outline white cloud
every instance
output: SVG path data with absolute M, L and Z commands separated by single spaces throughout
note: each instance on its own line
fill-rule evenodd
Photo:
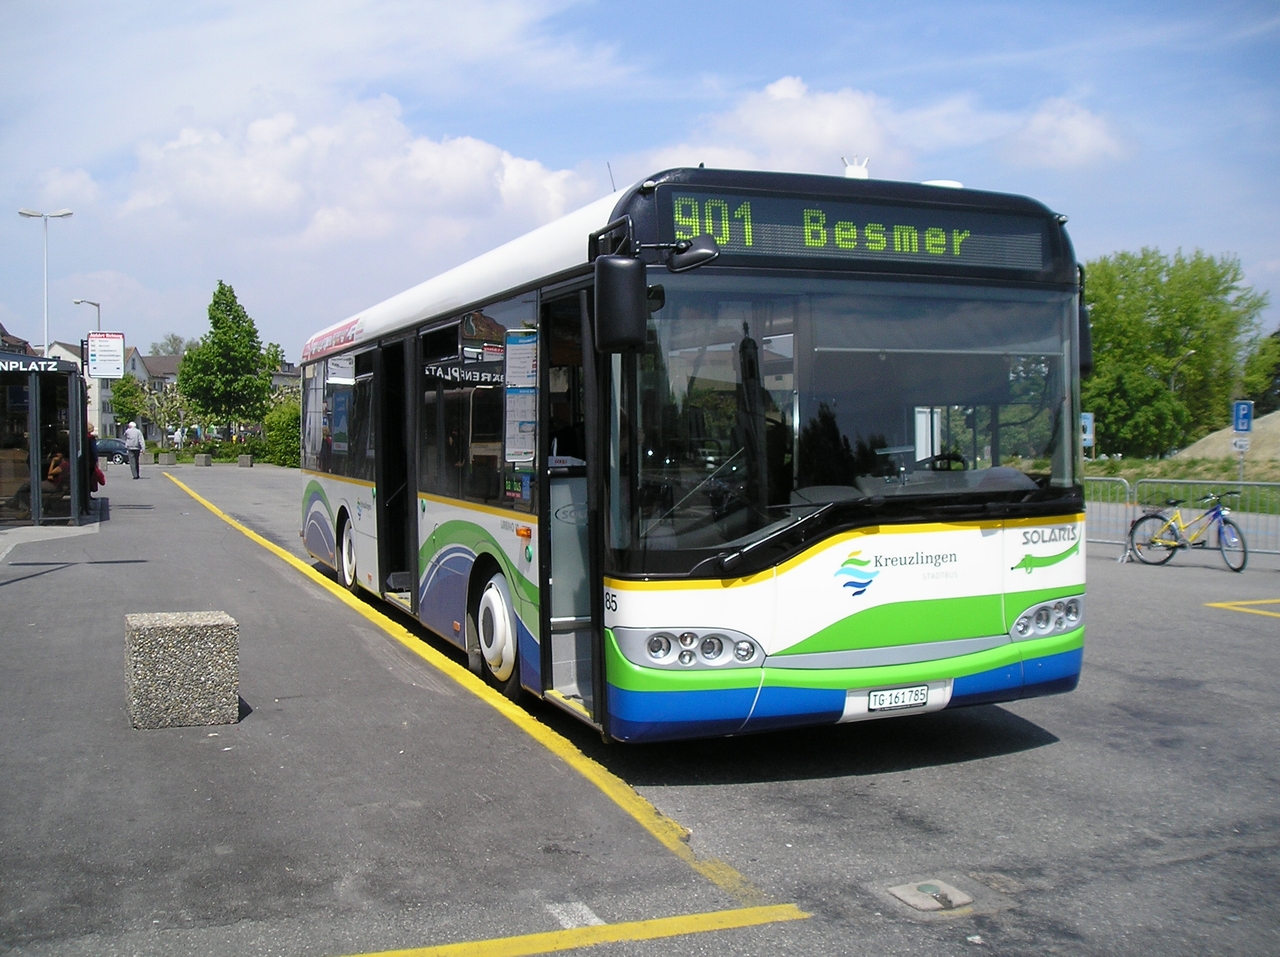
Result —
M 1069 99 L 1055 98 L 1044 102 L 1005 143 L 1003 152 L 1006 158 L 1016 165 L 1057 169 L 1067 169 L 1091 165 L 1105 160 L 1122 158 L 1124 149 L 1106 120 Z
M 596 186 L 572 170 L 554 170 L 473 137 L 435 139 L 415 135 L 401 120 L 399 104 L 389 96 L 348 107 L 333 123 L 303 127 L 292 114 L 280 113 L 252 121 L 240 130 L 184 130 L 167 144 L 142 146 L 132 189 L 121 209 L 129 214 L 164 206 L 181 218 L 251 223 L 263 234 L 311 246 L 418 234 L 429 222 L 437 232 L 449 220 L 451 236 L 501 213 L 515 225 L 534 226 L 559 216 L 595 196 Z
M 66 170 L 56 167 L 44 171 L 38 175 L 39 187 L 43 200 L 51 205 L 92 204 L 97 201 L 99 194 L 99 186 L 87 171 L 81 168 Z
M 677 145 L 656 149 L 628 161 L 629 170 L 647 166 L 646 173 L 667 166 L 698 165 L 838 174 L 841 157 L 871 157 L 870 170 L 874 178 L 911 178 L 917 168 L 931 158 L 953 156 L 959 151 L 981 156 L 994 151 L 1016 165 L 1061 168 L 1076 167 L 1122 156 L 1123 150 L 1105 120 L 1070 99 L 1056 98 L 1024 111 L 986 109 L 972 94 L 956 95 L 907 109 L 869 92 L 846 88 L 836 91 L 811 90 L 800 77 L 787 76 L 743 97 L 729 110 L 703 118 L 698 135 Z
M 651 167 L 705 163 L 709 166 L 834 173 L 841 169 L 840 157 L 872 156 L 878 169 L 899 170 L 910 164 L 910 157 L 892 135 L 885 121 L 890 112 L 885 104 L 870 93 L 849 89 L 833 92 L 811 91 L 800 77 L 786 76 L 742 98 L 732 110 L 706 118 L 700 135 L 688 142 L 655 150 L 645 155 Z

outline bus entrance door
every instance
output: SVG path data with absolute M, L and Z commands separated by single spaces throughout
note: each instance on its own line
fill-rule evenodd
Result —
M 545 430 L 548 496 L 543 525 L 547 530 L 543 579 L 550 591 L 549 609 L 544 612 L 544 634 L 550 634 L 549 649 L 544 649 L 543 669 L 546 698 L 596 724 L 597 630 L 593 621 L 589 507 L 590 481 L 585 438 L 586 382 L 583 372 L 581 301 L 577 294 L 543 303 L 542 323 L 549 351 L 546 387 L 549 427 Z
M 405 342 L 392 342 L 378 351 L 375 378 L 378 415 L 376 473 L 378 548 L 378 566 L 382 576 L 380 591 L 384 597 L 413 613 L 413 585 L 416 573 L 412 543 L 416 541 L 415 496 L 412 492 L 408 436 L 412 427 L 406 417 L 406 376 L 412 369 L 412 356 L 406 357 Z

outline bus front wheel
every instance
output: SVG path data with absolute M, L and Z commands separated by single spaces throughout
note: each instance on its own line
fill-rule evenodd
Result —
M 509 699 L 517 700 L 521 693 L 518 664 L 517 626 L 508 584 L 504 575 L 499 572 L 492 575 L 485 584 L 475 609 L 473 625 L 478 642 L 486 678 Z
M 358 575 L 356 559 L 356 543 L 353 523 L 349 519 L 343 522 L 339 548 L 339 574 L 342 584 L 349 590 L 354 593 L 358 590 Z

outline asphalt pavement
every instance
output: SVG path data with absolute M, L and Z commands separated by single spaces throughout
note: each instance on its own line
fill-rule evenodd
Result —
M 109 520 L 31 542 L 0 532 L 0 892 L 0 951 L 18 954 L 359 954 L 542 934 L 546 953 L 585 939 L 553 936 L 564 927 L 624 926 L 744 908 L 733 881 L 690 865 L 558 754 L 377 626 L 378 603 L 361 613 L 205 508 L 161 473 L 167 471 L 226 513 L 298 557 L 299 473 L 274 468 L 180 467 L 108 472 Z M 686 846 L 699 861 L 721 861 L 765 903 L 797 905 L 808 919 L 642 939 L 624 934 L 595 952 L 615 954 L 1193 954 L 1279 954 L 1280 773 L 1280 560 L 1256 555 L 1243 575 L 1228 572 L 1215 552 L 1183 554 L 1163 569 L 1116 562 L 1117 548 L 1090 549 L 1085 666 L 1080 689 L 1069 695 L 832 728 L 652 746 L 610 745 L 557 711 L 534 704 L 529 717 L 610 772 L 691 833 Z M 233 726 L 136 732 L 125 714 L 124 617 L 127 612 L 224 609 L 240 622 L 242 720 Z M 946 914 L 916 912 L 887 893 L 890 886 L 942 880 L 975 900 Z

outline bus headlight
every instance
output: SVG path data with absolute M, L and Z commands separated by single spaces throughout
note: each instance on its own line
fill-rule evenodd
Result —
M 648 640 L 647 649 L 650 656 L 656 660 L 660 660 L 666 657 L 670 653 L 672 646 L 670 636 L 660 633 L 652 635 Z
M 1068 598 L 1056 599 L 1042 603 L 1027 609 L 1014 620 L 1009 632 L 1012 639 L 1016 641 L 1047 637 L 1075 630 L 1083 625 L 1084 613 L 1084 600 L 1082 595 Z
M 757 667 L 764 663 L 765 651 L 756 640 L 740 632 L 719 628 L 681 628 L 647 629 L 614 626 L 610 631 L 623 657 L 634 664 L 646 667 L 683 671 L 688 670 Z

